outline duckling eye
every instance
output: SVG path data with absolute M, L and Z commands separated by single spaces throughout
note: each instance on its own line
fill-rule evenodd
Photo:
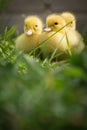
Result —
M 58 25 L 58 22 L 53 23 L 56 25 Z
M 35 25 L 35 27 L 38 27 L 38 25 Z
M 73 24 L 72 20 L 70 23 Z

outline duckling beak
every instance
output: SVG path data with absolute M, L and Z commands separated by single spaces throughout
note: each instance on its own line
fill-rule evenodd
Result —
M 50 32 L 52 30 L 51 27 L 47 27 L 45 28 L 44 29 L 45 32 Z
M 30 28 L 26 33 L 26 35 L 30 36 L 31 34 L 32 36 L 33 32 Z

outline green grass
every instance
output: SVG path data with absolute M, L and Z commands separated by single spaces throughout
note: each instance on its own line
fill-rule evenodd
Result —
M 14 25 L 10 30 L 6 29 L 4 33 L 0 35 L 0 130 L 36 130 L 63 130 L 67 129 L 69 130 L 80 129 L 82 130 L 87 129 L 87 49 L 85 48 L 83 52 L 79 55 L 71 56 L 69 59 L 57 61 L 53 61 L 50 59 L 53 59 L 53 54 L 51 58 L 46 58 L 42 60 L 41 59 L 40 57 L 34 56 L 30 53 L 25 54 L 16 52 L 15 47 L 15 42 L 16 28 Z M 87 41 L 86 36 L 84 39 L 86 45 L 87 45 L 86 41 Z

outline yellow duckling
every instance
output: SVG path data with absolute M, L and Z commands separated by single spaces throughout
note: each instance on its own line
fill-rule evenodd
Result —
M 59 46 L 61 43 L 61 42 L 63 39 L 65 31 L 61 28 L 64 27 L 66 23 L 64 19 L 59 15 L 55 14 L 52 14 L 50 15 L 46 18 L 46 27 L 43 32 L 41 36 L 41 42 L 45 41 L 42 45 L 41 47 L 42 51 L 44 54 L 51 53 L 53 53 L 56 49 L 56 52 L 59 51 Z
M 74 53 L 78 53 L 82 51 L 84 47 L 84 45 L 83 40 L 81 36 L 75 29 L 74 27 L 73 30 L 71 26 L 71 28 L 66 26 L 67 23 L 65 19 L 60 15 L 56 14 L 51 14 L 53 15 L 49 15 L 46 20 L 46 24 L 47 28 L 46 27 L 45 32 L 43 32 L 42 36 L 43 38 L 41 39 L 48 39 L 46 43 L 44 45 L 43 43 L 42 50 L 45 53 L 51 53 L 55 51 L 58 55 L 58 53 L 62 53 L 68 55 L 72 53 L 70 52 Z M 48 38 L 49 37 L 51 38 Z
M 76 29 L 76 18 L 74 14 L 70 12 L 63 12 L 61 15 L 64 19 L 66 23 L 67 25 L 68 23 L 67 27 L 74 30 Z
M 18 37 L 16 40 L 16 48 L 17 50 L 21 50 L 25 52 L 29 51 L 33 49 L 39 44 L 39 40 L 42 30 L 43 24 L 41 20 L 38 16 L 28 16 L 24 21 L 24 33 L 19 36 Z
M 66 27 L 66 32 L 69 40 L 70 46 L 73 50 L 74 49 L 73 52 L 78 53 L 79 53 L 83 50 L 85 46 L 84 45 L 83 39 L 81 35 L 76 29 L 76 18 L 74 14 L 70 12 L 63 12 L 61 15 L 64 19 L 66 23 L 67 24 L 68 24 Z M 73 48 L 75 47 L 75 49 Z

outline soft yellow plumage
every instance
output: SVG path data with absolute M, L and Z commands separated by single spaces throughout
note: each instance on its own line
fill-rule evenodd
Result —
M 67 27 L 74 30 L 76 29 L 76 18 L 74 14 L 70 12 L 63 12 L 61 15 L 64 19 L 66 23 L 67 25 L 68 23 Z
M 24 24 L 24 33 L 17 37 L 16 42 L 16 48 L 17 50 L 21 50 L 26 52 L 31 50 L 35 48 L 39 43 L 39 39 L 42 31 L 43 24 L 40 18 L 36 16 L 29 16 L 25 19 Z
M 61 31 L 60 29 L 64 26 L 65 26 L 66 23 L 64 19 L 60 16 L 56 14 L 51 14 L 53 15 L 49 15 L 46 19 L 46 27 L 43 32 L 41 36 L 41 41 L 46 41 L 44 40 L 49 39 L 44 43 L 43 44 L 41 48 L 44 54 L 51 53 L 55 51 L 55 48 L 57 52 L 59 49 L 59 45 L 60 45 L 62 40 L 63 40 L 64 35 L 62 35 L 66 32 L 62 29 Z M 57 31 L 60 30 L 59 32 L 56 33 L 56 30 Z M 54 35 L 55 32 L 56 34 Z
M 53 53 L 54 51 L 58 54 L 59 53 L 69 54 L 69 50 L 71 50 L 72 53 L 79 53 L 83 50 L 84 46 L 83 40 L 81 35 L 78 33 L 79 32 L 75 30 L 75 21 L 72 25 L 72 26 L 70 25 L 66 26 L 64 25 L 68 24 L 66 23 L 71 21 L 66 21 L 64 17 L 60 15 L 56 14 L 51 14 L 53 15 L 49 15 L 46 20 L 46 25 L 47 29 L 46 27 L 45 32 L 42 33 L 42 39 L 43 41 L 47 39 L 48 39 L 45 43 L 44 45 L 43 43 L 42 49 L 43 53 Z M 68 14 L 67 19 L 71 20 L 70 19 L 70 17 L 72 22 L 72 16 L 71 18 Z M 51 37 L 49 36 L 54 35 Z M 52 34 L 56 33 L 55 34 L 55 35 Z M 57 31 L 60 30 L 59 32 Z M 47 38 L 50 37 L 49 39 Z
M 76 29 L 76 18 L 74 14 L 70 12 L 63 12 L 61 15 L 64 19 L 66 23 L 67 24 L 68 24 L 66 27 L 66 32 L 69 40 L 70 46 L 72 50 L 72 54 L 74 51 L 75 53 L 79 53 L 83 50 L 85 46 L 84 45 L 83 39 L 81 35 Z

